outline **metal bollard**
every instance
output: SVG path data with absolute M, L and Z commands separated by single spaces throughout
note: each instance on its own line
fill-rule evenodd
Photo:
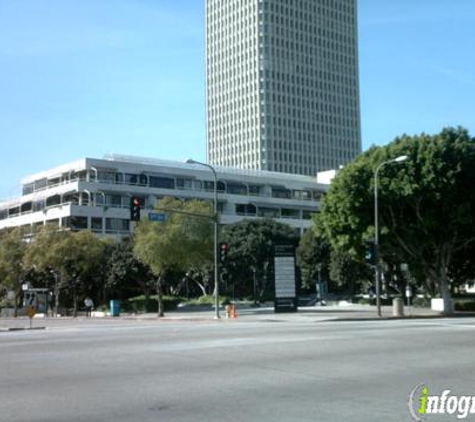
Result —
M 396 298 L 394 299 L 393 300 L 393 316 L 397 317 L 401 317 L 404 316 L 404 306 L 403 299 L 401 298 Z

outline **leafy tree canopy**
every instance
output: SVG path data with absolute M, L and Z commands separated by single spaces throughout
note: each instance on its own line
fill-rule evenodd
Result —
M 151 271 L 157 278 L 158 308 L 158 316 L 163 316 L 164 310 L 162 295 L 162 288 L 167 275 L 172 271 L 181 271 L 185 272 L 190 268 L 199 266 L 212 261 L 214 254 L 213 228 L 212 219 L 213 214 L 209 203 L 196 200 L 186 201 L 170 198 L 164 198 L 157 203 L 156 208 L 161 212 L 167 209 L 165 222 L 154 222 L 146 220 L 139 222 L 134 233 L 134 255 L 142 262 L 149 267 Z
M 24 264 L 24 258 L 27 249 L 27 245 L 23 237 L 22 229 L 18 228 L 13 229 L 3 230 L 0 233 L 0 287 L 13 291 L 15 295 L 15 316 L 17 312 L 18 301 L 21 291 L 21 286 L 24 281 L 24 278 L 26 271 Z
M 475 181 L 475 141 L 464 128 L 446 128 L 438 135 L 401 136 L 387 146 L 371 148 L 338 173 L 323 201 L 322 211 L 316 222 L 335 248 L 359 257 L 363 257 L 364 241 L 374 237 L 374 172 L 381 163 L 405 154 L 410 158 L 402 164 L 392 163 L 383 167 L 379 174 L 379 184 L 380 250 L 382 259 L 389 255 L 396 256 L 400 262 L 407 262 L 424 278 L 428 288 L 432 292 L 439 291 L 445 299 L 446 309 L 450 298 L 447 275 L 457 254 L 464 254 L 475 240 L 475 192 L 473 188 Z
M 307 288 L 314 287 L 318 281 L 329 281 L 329 268 L 331 247 L 328 241 L 322 236 L 317 235 L 313 230 L 307 230 L 300 239 L 298 248 L 297 249 L 297 263 L 301 271 L 302 287 Z
M 259 294 L 261 298 L 264 293 L 266 286 L 267 275 L 273 270 L 274 250 L 276 245 L 288 245 L 297 246 L 299 237 L 295 230 L 289 226 L 275 221 L 271 219 L 261 219 L 257 220 L 244 220 L 234 224 L 224 227 L 221 237 L 223 241 L 229 244 L 229 251 L 227 259 L 224 266 L 230 275 L 236 286 L 239 286 L 238 294 L 249 294 L 251 290 L 250 286 L 255 273 L 259 283 Z
M 210 204 L 205 202 L 196 200 L 186 201 L 170 198 L 164 198 L 158 202 L 156 207 L 161 211 L 168 210 L 164 222 L 154 222 L 146 220 L 141 221 L 136 227 L 134 252 L 138 259 L 150 267 L 155 276 L 160 276 L 164 271 L 175 269 L 186 271 L 187 268 L 197 265 L 207 261 L 212 262 L 214 252 L 211 220 L 212 212 Z
M 133 253 L 133 239 L 129 237 L 110 245 L 106 266 L 106 276 L 104 286 L 107 292 L 113 294 L 117 297 L 124 298 L 130 292 L 135 292 L 139 287 L 146 296 L 150 296 L 150 291 L 153 286 L 152 282 L 153 276 L 147 266 L 137 259 Z

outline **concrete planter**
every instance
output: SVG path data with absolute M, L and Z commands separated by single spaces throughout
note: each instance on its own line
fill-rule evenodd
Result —
M 432 298 L 431 301 L 431 309 L 435 311 L 444 312 L 444 300 L 441 298 Z M 452 303 L 451 307 L 453 310 L 453 300 Z

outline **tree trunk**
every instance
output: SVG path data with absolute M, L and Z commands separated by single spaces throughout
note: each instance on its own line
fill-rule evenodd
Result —
M 164 317 L 164 308 L 162 290 L 162 275 L 160 275 L 157 280 L 157 292 L 158 310 L 157 317 L 160 318 L 160 317 Z
M 440 277 L 439 282 L 439 286 L 440 292 L 442 296 L 443 302 L 443 313 L 446 314 L 453 314 L 454 310 L 453 305 L 450 289 L 446 275 L 445 271 L 440 271 L 444 273 L 444 277 Z
M 56 278 L 54 289 L 55 302 L 54 305 L 54 317 L 56 318 L 58 317 L 59 299 L 60 292 L 59 285 L 57 280 Z
M 78 305 L 78 301 L 77 288 L 75 283 L 73 291 L 73 317 L 75 318 L 77 317 Z
M 20 296 L 16 290 L 15 289 L 14 302 L 14 317 L 17 318 L 18 316 L 18 304 L 19 298 Z
M 13 286 L 14 296 L 14 318 L 18 317 L 18 311 L 19 307 L 23 307 L 20 301 L 21 298 L 22 286 L 23 277 L 21 276 L 16 279 L 16 280 Z
M 453 306 L 451 294 L 450 290 L 449 281 L 447 277 L 447 270 L 444 264 L 440 265 L 439 264 L 439 268 L 434 268 L 429 271 L 430 278 L 434 281 L 443 300 L 443 314 L 453 314 Z
M 109 291 L 107 287 L 105 285 L 104 288 L 102 290 L 102 296 L 101 301 L 103 304 L 107 304 L 108 302 L 108 293 Z
M 194 282 L 195 282 L 195 284 L 199 287 L 202 292 L 202 295 L 205 296 L 207 295 L 206 286 L 203 284 L 202 284 L 198 281 L 194 279 L 191 280 Z
M 72 280 L 73 284 L 73 314 L 74 318 L 77 318 L 78 314 L 78 292 L 79 280 L 75 278 Z

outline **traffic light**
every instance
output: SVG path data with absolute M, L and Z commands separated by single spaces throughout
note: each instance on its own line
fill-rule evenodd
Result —
M 223 262 L 226 260 L 227 254 L 229 250 L 229 246 L 228 243 L 221 243 L 220 246 L 220 261 Z
M 141 202 L 141 198 L 135 196 L 131 198 L 130 209 L 130 220 L 133 221 L 140 221 Z
M 376 248 L 374 240 L 370 240 L 365 242 L 365 260 L 368 264 L 372 265 L 376 265 L 377 258 L 376 255 Z

